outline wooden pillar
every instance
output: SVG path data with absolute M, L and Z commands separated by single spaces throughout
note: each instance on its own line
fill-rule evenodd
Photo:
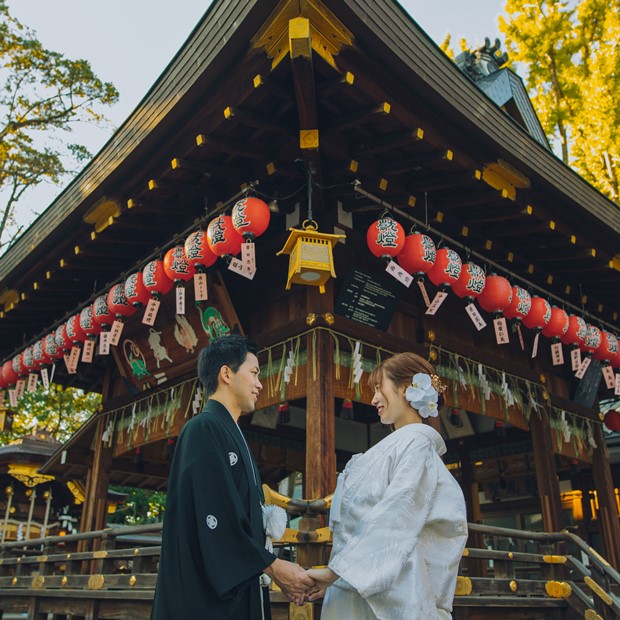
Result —
M 460 452 L 461 484 L 466 503 L 467 513 L 467 521 L 470 523 L 481 524 L 482 520 L 479 497 L 479 486 L 475 478 L 475 472 L 467 449 L 464 445 Z M 472 559 L 465 560 L 468 576 L 485 577 L 487 564 L 485 559 Z M 467 546 L 484 550 L 484 535 L 478 532 L 469 532 Z
M 532 440 L 536 475 L 543 522 L 543 527 L 546 532 L 558 532 L 562 527 L 562 516 L 559 484 L 553 444 L 553 440 L 546 410 L 534 411 L 530 419 L 530 431 Z
M 306 469 L 304 479 L 304 496 L 309 499 L 318 499 L 334 491 L 336 478 L 335 439 L 334 365 L 333 361 L 334 349 L 332 336 L 324 330 L 318 329 L 307 335 L 307 350 L 308 354 L 307 373 L 306 442 Z M 316 287 L 309 288 L 308 303 L 309 311 L 318 314 L 332 311 L 333 301 L 333 289 L 330 285 L 322 296 Z
M 307 354 L 306 441 L 306 456 L 304 480 L 304 497 L 315 500 L 334 492 L 336 475 L 334 388 L 333 339 L 327 331 L 317 328 L 307 335 Z M 333 301 L 333 290 L 331 286 L 322 296 L 314 286 L 308 290 L 308 312 L 319 314 L 332 311 Z M 323 546 L 307 544 L 298 546 L 298 563 L 303 566 L 320 565 L 326 563 Z M 299 531 L 313 531 L 325 524 L 319 516 L 308 516 L 301 519 L 299 525 Z
M 95 437 L 95 445 L 88 489 L 85 499 L 82 518 L 82 532 L 88 532 L 100 529 L 105 526 L 107 511 L 107 502 L 112 456 L 112 450 L 102 440 L 106 422 L 105 416 L 100 416 L 97 425 Z
M 618 513 L 611 470 L 609 463 L 609 456 L 603 432 L 600 425 L 595 425 L 594 432 L 595 440 L 598 446 L 593 452 L 592 459 L 592 474 L 598 501 L 598 524 L 604 547 L 603 554 L 608 562 L 616 569 L 620 569 L 620 525 L 618 519 Z

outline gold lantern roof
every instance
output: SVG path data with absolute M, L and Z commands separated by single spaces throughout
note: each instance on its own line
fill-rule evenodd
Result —
M 288 276 L 286 290 L 290 289 L 293 283 L 318 286 L 320 293 L 325 293 L 325 284 L 330 277 L 336 277 L 333 261 L 333 247 L 339 240 L 347 238 L 345 234 L 329 234 L 319 232 L 317 224 L 312 220 L 306 220 L 302 225 L 302 229 L 291 228 L 289 237 L 284 246 L 276 255 L 286 254 L 290 255 Z

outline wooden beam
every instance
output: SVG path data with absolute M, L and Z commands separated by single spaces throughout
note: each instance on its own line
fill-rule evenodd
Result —
M 258 74 L 254 77 L 253 82 L 254 88 L 260 92 L 265 92 L 270 95 L 284 100 L 292 103 L 295 99 L 294 95 L 288 88 L 277 81 L 271 76 L 266 76 Z
M 199 173 L 201 176 L 207 174 L 213 176 L 223 177 L 229 179 L 237 180 L 241 177 L 243 173 L 241 169 L 230 166 L 210 162 L 203 159 L 195 160 L 191 160 L 180 158 L 173 158 L 171 161 L 171 168 L 174 174 L 178 174 Z
M 292 74 L 299 121 L 300 130 L 318 129 L 318 119 L 316 89 L 314 75 L 312 44 L 310 25 L 308 18 L 298 17 L 289 21 L 289 42 Z
M 355 77 L 353 73 L 347 71 L 334 79 L 324 81 L 318 89 L 318 99 L 322 101 L 329 98 L 333 94 L 345 88 L 350 88 L 354 83 Z
M 453 157 L 453 153 L 449 148 L 436 151 L 417 155 L 413 157 L 400 159 L 386 164 L 382 166 L 382 173 L 387 175 L 392 174 L 401 174 L 425 169 L 439 163 L 452 161 Z
M 196 138 L 196 143 L 198 147 L 221 153 L 226 153 L 250 159 L 269 159 L 269 153 L 265 147 L 255 142 L 251 144 L 245 144 L 228 138 L 224 139 L 216 138 L 212 136 L 208 136 L 200 133 Z
M 386 100 L 379 103 L 350 112 L 349 111 L 325 126 L 323 130 L 326 134 L 343 131 L 375 120 L 378 118 L 383 118 L 390 114 L 391 110 L 391 106 Z
M 423 179 L 417 180 L 413 178 L 410 181 L 416 192 L 430 191 L 455 187 L 463 187 L 468 185 L 473 181 L 477 181 L 476 174 L 477 170 L 449 175 L 440 175 L 432 179 Z
M 423 140 L 424 132 L 420 127 L 412 130 L 398 131 L 376 138 L 367 141 L 359 144 L 359 150 L 372 154 L 376 154 L 390 151 L 397 148 L 409 145 L 416 142 Z
M 274 118 L 230 106 L 225 108 L 224 113 L 224 118 L 229 121 L 235 120 L 244 125 L 266 131 L 292 136 L 294 132 L 293 128 L 281 121 L 274 120 Z

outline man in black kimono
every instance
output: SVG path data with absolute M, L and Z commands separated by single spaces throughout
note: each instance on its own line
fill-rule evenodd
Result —
M 237 423 L 241 414 L 253 411 L 261 388 L 256 348 L 244 337 L 230 334 L 216 339 L 199 354 L 198 373 L 208 399 L 203 412 L 187 422 L 179 436 L 170 473 L 157 584 L 151 620 L 262 620 L 271 618 L 267 593 L 260 586 L 259 579 L 262 572 L 270 575 L 292 601 L 301 602 L 314 582 L 300 566 L 277 558 L 265 548 L 261 506 L 263 498 L 258 469 Z

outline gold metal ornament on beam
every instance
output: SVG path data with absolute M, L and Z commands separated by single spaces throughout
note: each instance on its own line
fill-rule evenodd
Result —
M 333 248 L 340 239 L 345 239 L 347 235 L 320 233 L 315 220 L 305 220 L 302 225 L 303 229 L 291 228 L 289 237 L 283 249 L 275 255 L 290 254 L 288 275 L 286 290 L 290 289 L 292 283 L 318 286 L 321 293 L 325 293 L 325 284 L 330 277 L 336 277 L 333 259 Z

